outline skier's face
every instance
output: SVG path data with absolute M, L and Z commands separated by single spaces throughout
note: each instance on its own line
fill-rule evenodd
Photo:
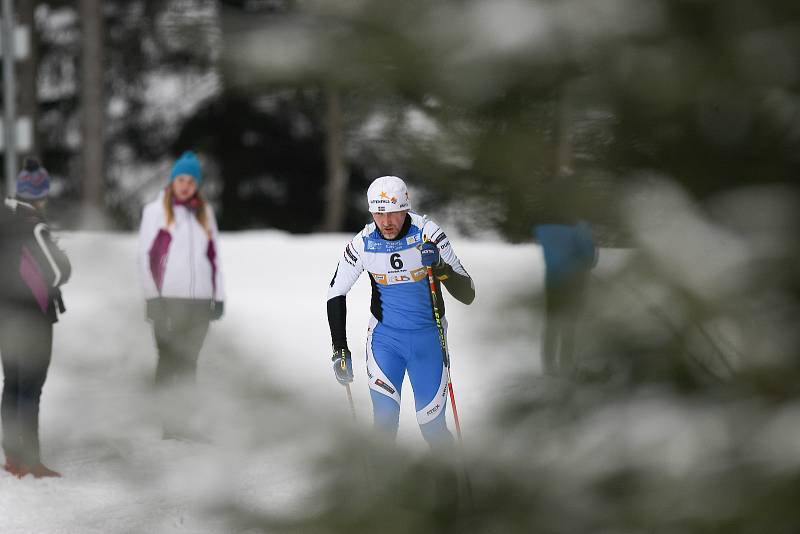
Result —
M 408 210 L 384 213 L 372 213 L 373 218 L 383 237 L 387 239 L 393 239 L 397 237 L 404 223 Z
M 178 201 L 186 201 L 193 197 L 193 196 L 197 190 L 196 182 L 192 176 L 186 174 L 182 174 L 175 177 L 172 183 L 172 190 L 175 197 Z

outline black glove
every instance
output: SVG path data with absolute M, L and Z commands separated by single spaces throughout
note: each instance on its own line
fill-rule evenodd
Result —
M 154 298 L 146 300 L 146 318 L 153 322 L 159 322 L 163 320 L 165 315 L 164 310 L 163 301 L 159 298 Z
M 345 385 L 351 383 L 354 379 L 350 350 L 346 348 L 335 348 L 334 353 L 332 358 L 333 362 L 333 369 L 337 380 L 340 384 Z
M 214 321 L 219 320 L 223 316 L 224 310 L 224 301 L 213 301 L 212 303 L 211 316 L 211 320 Z

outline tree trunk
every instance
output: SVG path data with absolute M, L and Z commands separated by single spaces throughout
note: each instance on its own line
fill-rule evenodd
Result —
M 325 91 L 326 99 L 326 151 L 327 183 L 325 205 L 325 213 L 322 230 L 328 232 L 343 231 L 347 209 L 348 172 L 345 164 L 343 126 L 340 95 L 337 89 L 330 87 Z
M 79 5 L 82 24 L 81 77 L 82 137 L 81 167 L 82 173 L 82 200 L 85 208 L 90 208 L 98 214 L 103 211 L 105 200 L 105 186 L 104 129 L 105 125 L 104 58 L 104 19 L 103 0 L 80 0 Z
M 574 173 L 573 162 L 573 150 L 571 124 L 572 120 L 571 113 L 571 106 L 568 80 L 562 80 L 559 85 L 556 91 L 555 102 L 555 140 L 556 144 L 555 165 L 555 176 L 560 177 L 570 176 Z

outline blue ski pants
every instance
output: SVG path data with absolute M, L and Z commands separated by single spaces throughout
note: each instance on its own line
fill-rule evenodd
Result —
M 417 420 L 424 438 L 433 448 L 453 443 L 453 437 L 447 428 L 445 415 L 448 386 L 437 328 L 406 330 L 391 328 L 373 319 L 370 325 L 367 342 L 367 370 L 376 428 L 393 440 L 396 436 L 399 424 L 401 389 L 406 371 L 413 389 Z

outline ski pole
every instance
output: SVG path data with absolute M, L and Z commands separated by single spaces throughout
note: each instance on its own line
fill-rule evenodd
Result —
M 454 389 L 452 383 L 450 371 L 450 360 L 445 336 L 437 303 L 437 292 L 432 267 L 427 265 L 427 274 L 432 297 L 432 306 L 439 336 L 441 350 L 447 378 L 448 389 L 452 407 L 459 443 L 463 450 L 463 441 L 458 413 L 455 400 Z
M 351 413 L 354 423 L 358 423 L 357 419 L 354 402 L 351 391 L 350 384 L 345 384 L 348 399 Z
M 358 423 L 354 402 L 351 391 L 350 384 L 346 383 L 344 385 L 346 389 L 351 414 L 354 424 Z M 362 454 L 361 457 L 361 461 L 364 479 L 368 487 L 372 486 L 367 458 Z
M 427 265 L 427 273 L 432 299 L 432 306 L 439 337 L 443 360 L 447 377 L 448 390 L 451 402 L 462 459 L 462 466 L 464 486 L 466 493 L 467 501 L 470 507 L 474 506 L 471 483 L 466 469 L 466 465 L 464 459 L 464 449 L 460 423 L 455 400 L 454 389 L 452 383 L 450 371 L 450 360 L 444 330 L 442 325 L 441 318 L 437 303 L 437 292 L 432 267 Z

